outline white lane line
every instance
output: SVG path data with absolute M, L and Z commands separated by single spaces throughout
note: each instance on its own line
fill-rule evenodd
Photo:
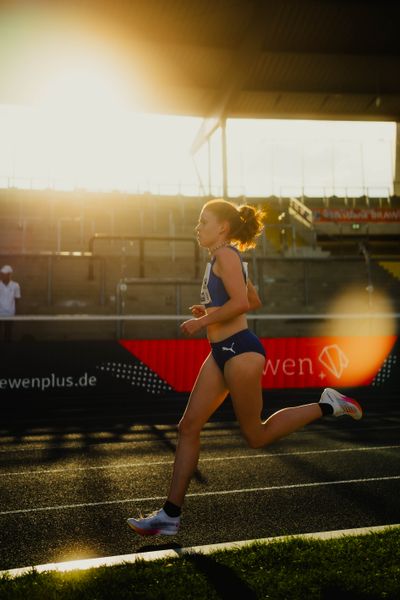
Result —
M 199 462 L 209 462 L 256 459 L 272 459 L 278 457 L 285 457 L 309 455 L 316 455 L 337 453 L 375 451 L 400 449 L 400 445 L 383 445 L 385 446 L 354 447 L 335 449 L 315 450 L 277 453 L 269 453 L 237 455 L 222 457 L 209 457 L 201 458 Z M 53 474 L 62 473 L 67 474 L 76 472 L 131 468 L 141 467 L 162 466 L 173 464 L 174 460 L 162 460 L 160 461 L 149 461 L 126 463 L 111 465 L 90 466 L 82 467 L 71 467 L 65 466 L 64 468 L 52 469 L 42 469 L 25 471 L 9 472 L 0 473 L 0 477 L 15 476 L 28 476 L 46 474 Z
M 399 528 L 400 524 L 392 524 L 388 525 L 375 526 L 342 530 L 315 532 L 255 539 L 224 543 L 218 543 L 206 545 L 153 551 L 146 552 L 78 560 L 16 568 L 0 572 L 0 576 L 17 577 L 31 573 L 33 568 L 37 573 L 50 572 L 68 572 L 76 570 L 84 570 L 101 567 L 107 567 L 141 561 L 151 561 L 169 558 L 177 558 L 182 555 L 189 553 L 211 554 L 220 551 L 236 550 L 256 544 L 261 545 L 278 542 L 285 542 L 295 539 L 309 539 L 328 540 L 351 536 L 370 535 Z
M 190 493 L 185 496 L 193 498 L 222 495 L 227 495 L 247 493 L 275 491 L 305 488 L 352 484 L 400 480 L 400 475 L 390 476 L 366 478 L 305 483 L 293 484 L 288 484 L 277 486 L 273 486 L 214 491 Z M 165 495 L 152 497 L 134 498 L 84 503 L 69 504 L 52 506 L 10 510 L 0 512 L 0 516 L 4 516 L 18 514 L 24 514 L 69 509 L 122 504 L 141 502 L 160 501 L 165 500 Z
M 4 441 L 0 439 L 0 454 L 5 454 L 46 451 L 53 450 L 74 450 L 79 449 L 84 450 L 86 443 L 91 446 L 98 446 L 103 445 L 110 446 L 127 446 L 137 442 L 148 445 L 153 444 L 155 440 L 159 442 L 159 438 L 155 435 L 146 439 L 138 439 L 138 436 L 132 435 L 131 437 L 118 440 L 114 440 L 114 436 L 107 438 L 92 438 L 88 441 L 82 436 L 73 439 L 63 438 L 59 444 L 55 443 L 49 443 L 45 445 L 35 444 L 35 440 L 25 439 L 17 442 L 19 446 L 15 447 L 16 442 L 8 436 L 5 444 L 9 444 L 14 447 L 4 447 Z M 217 436 L 213 430 L 205 432 L 204 440 L 219 438 L 228 436 L 243 439 L 242 435 L 238 427 L 237 428 L 231 427 L 229 431 L 223 430 Z M 290 437 L 301 437 L 318 436 L 326 432 L 325 428 L 312 425 L 307 429 L 302 429 L 291 433 Z M 377 427 L 368 427 L 364 426 L 357 431 L 364 433 L 373 432 L 399 430 L 400 424 L 398 425 L 388 425 Z M 176 440 L 176 432 L 168 432 L 168 439 Z M 347 430 L 342 430 L 343 435 L 347 433 Z M 210 437 L 206 436 L 208 432 L 212 435 Z M 20 446 L 25 443 L 25 447 Z

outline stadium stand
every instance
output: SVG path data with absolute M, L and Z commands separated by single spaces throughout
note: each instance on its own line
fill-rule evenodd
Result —
M 3 234 L 0 239 L 1 262 L 12 264 L 22 288 L 21 313 L 28 315 L 87 314 L 91 315 L 156 314 L 174 315 L 187 313 L 187 307 L 198 301 L 198 289 L 206 258 L 205 252 L 197 249 L 193 233 L 204 198 L 74 192 L 8 190 L 0 191 L 0 216 Z M 372 299 L 366 289 L 372 283 L 375 290 L 384 290 L 391 298 L 400 299 L 398 269 L 400 252 L 398 236 L 382 233 L 377 237 L 371 229 L 366 237 L 357 229 L 346 237 L 342 232 L 329 236 L 329 245 L 320 235 L 312 219 L 314 212 L 324 206 L 323 200 L 269 198 L 251 200 L 267 210 L 265 236 L 261 237 L 256 249 L 247 255 L 251 277 L 258 287 L 264 303 L 259 314 L 325 313 L 333 296 L 346 287 L 357 286 L 364 291 L 364 309 Z M 179 333 L 177 322 L 158 323 L 157 327 L 149 328 L 145 321 L 125 323 L 82 321 L 78 323 L 58 322 L 45 323 L 24 321 L 16 323 L 16 337 L 42 339 L 105 339 L 123 335 L 139 337 L 176 337 Z M 253 324 L 260 335 L 302 335 L 309 332 L 310 324 L 304 320 L 287 323 L 259 320 Z M 360 250 L 360 242 L 364 242 L 370 262 Z M 397 209 L 399 201 L 396 197 L 391 204 L 391 209 Z

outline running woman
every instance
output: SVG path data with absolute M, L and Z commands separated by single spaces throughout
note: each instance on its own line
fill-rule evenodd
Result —
M 198 462 L 201 430 L 210 417 L 223 402 L 229 391 L 233 406 L 242 433 L 250 448 L 264 447 L 326 415 L 340 416 L 348 415 L 357 420 L 362 417 L 362 409 L 356 401 L 330 388 L 325 389 L 317 403 L 285 408 L 274 413 L 265 422 L 260 419 L 263 401 L 261 381 L 265 360 L 265 350 L 259 339 L 247 328 L 246 312 L 258 308 L 261 304 L 257 291 L 247 277 L 246 266 L 239 253 L 255 246 L 256 239 L 263 229 L 262 212 L 247 204 L 238 208 L 234 204 L 221 199 L 208 201 L 202 209 L 196 230 L 199 245 L 208 249 L 211 259 L 207 266 L 201 291 L 201 304 L 190 307 L 193 317 L 181 325 L 182 332 L 189 337 L 205 329 L 212 350 L 200 369 L 186 408 L 178 427 L 179 432 L 173 471 L 168 496 L 163 508 L 144 518 L 128 518 L 128 525 L 140 535 L 172 535 L 178 532 L 185 495 Z

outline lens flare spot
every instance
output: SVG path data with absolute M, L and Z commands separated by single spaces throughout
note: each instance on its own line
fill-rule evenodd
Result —
M 392 303 L 384 292 L 352 286 L 336 296 L 329 307 L 328 313 L 333 316 L 322 325 L 318 326 L 318 334 L 325 337 L 328 347 L 335 348 L 340 348 L 340 353 L 330 352 L 330 356 L 324 357 L 319 361 L 331 361 L 326 366 L 332 377 L 331 384 L 335 383 L 335 373 L 340 371 L 340 385 L 349 386 L 368 385 L 376 375 L 395 343 L 396 339 L 396 324 Z

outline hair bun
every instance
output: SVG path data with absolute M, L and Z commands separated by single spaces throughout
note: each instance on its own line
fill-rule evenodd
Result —
M 240 207 L 239 206 L 239 211 L 240 217 L 243 222 L 247 222 L 251 219 L 254 219 L 255 215 L 255 211 L 253 207 L 248 205 L 244 205 Z

